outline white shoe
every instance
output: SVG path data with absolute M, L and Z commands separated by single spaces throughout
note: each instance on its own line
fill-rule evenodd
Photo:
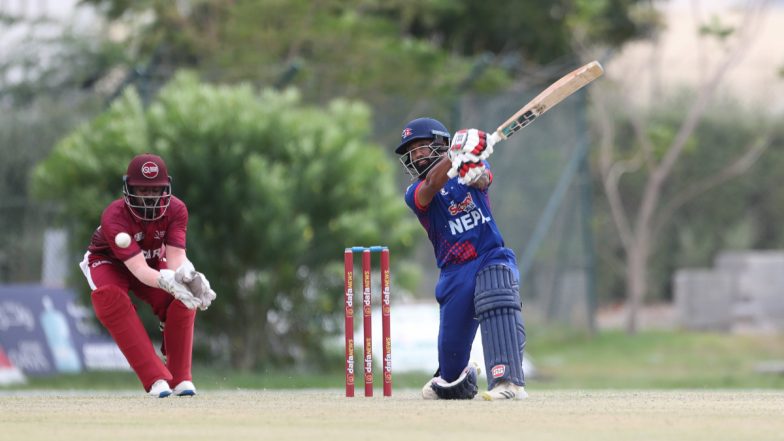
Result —
M 433 377 L 423 386 L 422 391 L 422 395 L 423 399 L 428 400 L 436 400 L 439 398 L 436 393 L 431 386 L 432 382 L 437 378 Z
M 528 395 L 523 386 L 520 386 L 508 381 L 501 381 L 493 389 L 482 393 L 482 398 L 487 401 L 508 400 L 521 400 L 527 398 Z
M 173 390 L 174 395 L 179 396 L 192 396 L 196 395 L 196 389 L 194 385 L 191 381 L 181 381 Z
M 168 384 L 166 380 L 160 379 L 153 384 L 148 392 L 150 396 L 158 398 L 163 398 L 167 397 L 172 394 L 172 390 L 170 389 Z

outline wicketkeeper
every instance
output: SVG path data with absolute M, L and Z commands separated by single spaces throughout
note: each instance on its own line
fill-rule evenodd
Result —
M 481 326 L 488 390 L 481 395 L 487 400 L 523 399 L 527 397 L 522 366 L 526 338 L 519 291 L 519 273 L 514 252 L 506 247 L 492 216 L 488 191 L 493 179 L 487 160 L 494 148 L 487 133 L 475 129 L 459 130 L 452 139 L 444 124 L 430 118 L 420 118 L 409 122 L 402 131 L 401 142 L 395 150 L 404 166 L 415 182 L 406 189 L 405 200 L 425 229 L 433 246 L 440 273 L 435 295 L 440 307 L 438 346 L 439 367 L 435 375 L 423 388 L 423 397 L 427 399 L 473 399 L 478 390 L 477 382 L 478 368 L 474 363 L 469 363 L 471 348 L 477 329 Z
M 196 271 L 186 255 L 187 208 L 181 200 L 172 195 L 171 181 L 162 157 L 150 154 L 141 154 L 132 159 L 123 180 L 123 197 L 111 202 L 103 212 L 100 225 L 94 233 L 84 259 L 80 266 L 92 290 L 91 299 L 97 317 L 110 333 L 150 396 L 162 398 L 170 395 L 189 396 L 196 394 L 191 372 L 193 335 L 196 309 L 206 310 L 216 296 L 205 276 Z M 150 306 L 162 325 L 165 363 L 158 356 L 129 296 L 129 291 Z

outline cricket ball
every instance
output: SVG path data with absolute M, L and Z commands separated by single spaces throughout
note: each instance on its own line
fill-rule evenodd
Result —
M 118 247 L 122 248 L 126 248 L 130 245 L 131 241 L 131 238 L 129 234 L 124 232 L 119 232 L 115 237 L 115 242 Z

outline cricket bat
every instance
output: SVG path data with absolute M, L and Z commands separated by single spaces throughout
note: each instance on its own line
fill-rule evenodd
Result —
M 565 75 L 544 90 L 498 127 L 491 136 L 492 140 L 496 143 L 509 138 L 521 129 L 527 126 L 537 118 L 562 101 L 602 75 L 604 70 L 598 61 L 593 61 Z

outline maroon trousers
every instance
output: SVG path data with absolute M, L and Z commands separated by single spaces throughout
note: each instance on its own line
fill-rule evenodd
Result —
M 144 387 L 148 391 L 154 382 L 160 379 L 167 380 L 172 388 L 184 380 L 192 380 L 191 372 L 193 335 L 196 311 L 185 308 L 183 303 L 175 300 L 172 295 L 162 289 L 146 286 L 136 279 L 125 266 L 115 261 L 101 260 L 89 269 L 92 282 L 96 288 L 91 295 L 93 307 L 99 320 L 112 336 Z M 163 334 L 166 357 L 165 365 L 157 354 L 147 333 L 129 296 L 129 291 L 152 307 L 153 312 L 161 322 L 165 323 Z

